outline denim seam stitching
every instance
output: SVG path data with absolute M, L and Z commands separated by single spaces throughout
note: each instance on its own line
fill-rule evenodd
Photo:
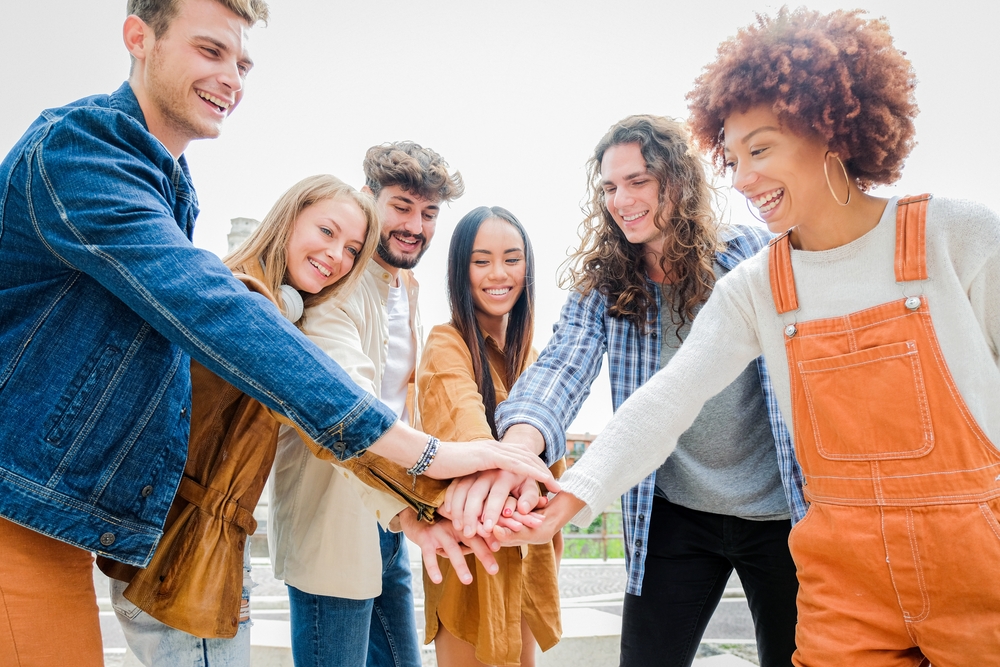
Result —
M 180 333 L 189 341 L 215 362 L 239 379 L 268 397 L 281 407 L 285 415 L 311 437 L 316 436 L 320 439 L 334 428 L 321 432 L 306 424 L 298 412 L 258 383 L 222 358 L 218 353 L 195 336 L 167 309 L 115 258 L 89 243 L 69 218 L 63 205 L 45 169 L 40 142 L 37 148 L 37 159 L 39 171 L 45 184 L 51 201 L 62 221 L 87 251 L 106 262 L 128 283 L 143 300 L 151 306 Z M 44 245 L 58 258 L 72 268 L 77 269 L 52 249 L 42 236 L 33 213 L 29 189 L 29 206 L 36 229 Z M 338 426 L 342 427 L 344 420 Z
M 138 350 L 137 338 L 132 343 L 102 392 L 98 401 L 68 448 L 46 485 L 50 488 L 54 488 L 62 478 L 75 454 L 77 454 L 104 413 L 105 409 L 125 374 L 125 370 Z M 146 338 L 143 333 L 142 338 Z

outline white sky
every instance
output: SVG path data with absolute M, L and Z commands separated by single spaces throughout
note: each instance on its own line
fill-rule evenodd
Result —
M 575 240 L 585 185 L 583 166 L 594 145 L 612 123 L 634 112 L 686 117 L 684 96 L 702 67 L 714 58 L 718 43 L 754 19 L 754 10 L 772 14 L 780 3 L 712 0 L 698 2 L 558 0 L 436 0 L 432 2 L 272 0 L 272 23 L 251 33 L 251 52 L 256 64 L 245 96 L 219 140 L 198 142 L 186 151 L 202 207 L 195 243 L 222 255 L 231 217 L 262 217 L 282 191 L 304 176 L 325 171 L 362 186 L 361 160 L 369 145 L 409 138 L 439 151 L 466 178 L 467 194 L 442 213 L 433 245 L 416 271 L 422 285 L 421 307 L 426 328 L 449 319 L 444 286 L 448 239 L 459 217 L 478 205 L 501 205 L 513 211 L 526 226 L 536 248 L 538 304 L 536 346 L 544 346 L 565 296 L 556 286 L 557 269 Z M 909 53 L 918 77 L 917 145 L 900 183 L 884 194 L 923 192 L 979 200 L 1000 211 L 1000 148 L 997 31 L 1000 3 L 900 0 L 845 4 L 825 0 L 808 3 L 821 11 L 859 6 L 888 19 L 898 45 Z M 128 58 L 120 37 L 126 0 L 55 0 L 48 2 L 8 2 L 0 26 L 0 152 L 5 153 L 42 109 L 92 94 L 113 91 L 127 76 Z M 607 378 L 601 377 L 572 430 L 598 432 L 611 414 Z M 748 221 L 743 197 L 733 194 L 730 214 L 733 221 Z

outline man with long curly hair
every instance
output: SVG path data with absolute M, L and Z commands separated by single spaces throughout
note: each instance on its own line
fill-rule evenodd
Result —
M 564 281 L 571 291 L 549 344 L 496 411 L 496 424 L 500 435 L 534 444 L 549 462 L 564 455 L 566 430 L 576 416 L 607 354 L 615 409 L 675 355 L 717 279 L 765 246 L 771 235 L 759 228 L 717 225 L 703 159 L 691 149 L 682 123 L 663 117 L 631 116 L 614 125 L 598 144 L 589 163 L 590 201 L 580 230 L 581 244 L 570 260 Z M 695 424 L 683 435 L 677 454 L 622 497 L 628 579 L 623 611 L 622 665 L 691 665 L 702 636 L 735 567 L 743 584 L 755 619 L 759 654 L 763 665 L 787 665 L 794 648 L 796 577 L 786 540 L 791 526 L 789 504 L 799 501 L 788 434 L 778 413 L 763 362 L 751 362 L 729 388 L 705 407 Z

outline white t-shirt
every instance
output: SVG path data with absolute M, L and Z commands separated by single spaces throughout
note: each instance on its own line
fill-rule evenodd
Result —
M 403 422 L 408 422 L 409 417 L 406 405 L 407 389 L 415 367 L 416 346 L 410 325 L 410 311 L 408 297 L 405 286 L 397 279 L 397 285 L 389 287 L 387 305 L 389 338 L 386 359 L 381 388 L 381 400 L 395 412 Z

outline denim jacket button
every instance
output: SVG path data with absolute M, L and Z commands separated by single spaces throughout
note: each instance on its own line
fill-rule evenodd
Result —
M 145 498 L 151 495 L 153 491 L 153 486 L 149 485 L 146 486 L 141 489 L 141 496 Z
M 116 539 L 114 534 L 110 532 L 106 532 L 100 536 L 100 543 L 106 547 L 112 545 Z
M 346 448 L 346 444 L 342 441 L 337 441 L 339 442 L 334 443 L 332 447 L 333 447 L 334 451 L 339 454 L 343 454 Z

